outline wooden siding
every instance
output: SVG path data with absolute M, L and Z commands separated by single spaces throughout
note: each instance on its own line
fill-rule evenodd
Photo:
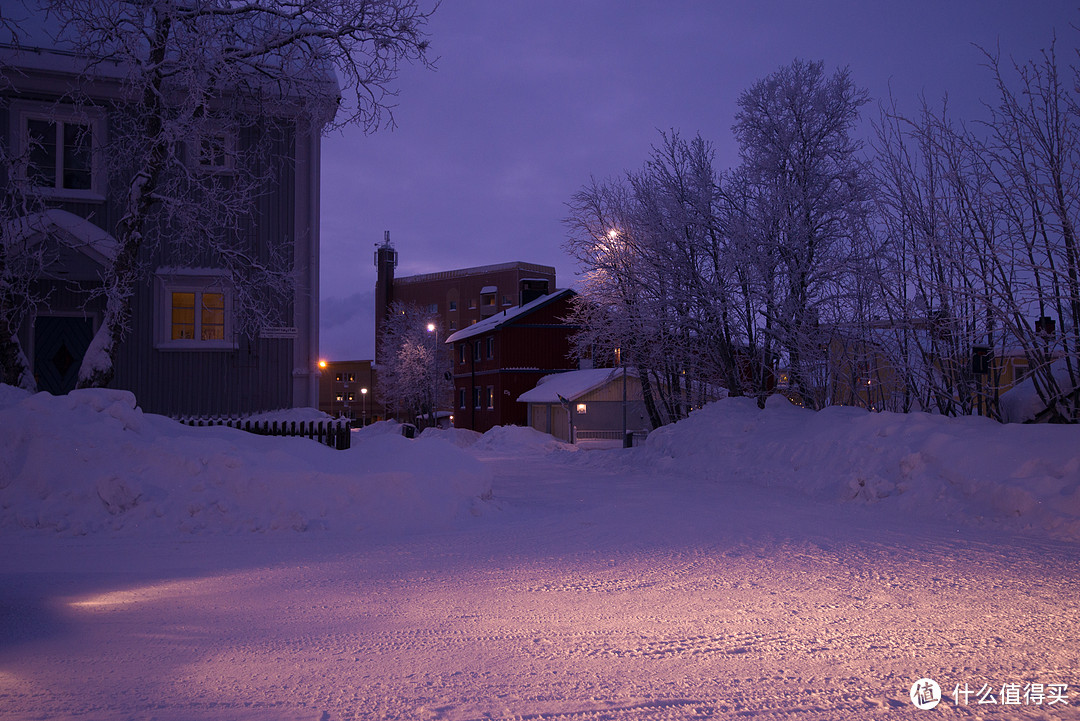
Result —
M 293 406 L 293 340 L 240 338 L 235 350 L 160 350 L 155 348 L 156 299 L 153 278 L 147 278 L 132 300 L 132 327 L 120 346 L 113 387 L 133 391 L 143 411 L 171 415 L 238 415 Z M 273 186 L 258 199 L 255 216 L 243 227 L 243 243 L 263 262 L 269 260 L 273 246 L 283 249 L 291 259 L 297 224 L 296 212 L 295 133 L 291 126 L 277 129 L 270 143 L 269 159 L 261 170 L 273 173 Z M 113 234 L 121 214 L 125 189 L 112 177 L 104 202 L 46 201 L 47 207 L 61 209 L 88 220 Z M 100 298 L 87 306 L 87 295 L 59 282 L 45 282 L 40 287 L 48 292 L 48 307 L 40 309 L 41 314 L 84 315 L 93 318 L 95 331 L 100 323 Z M 163 244 L 150 253 L 144 253 L 142 261 L 150 271 L 161 266 L 214 267 L 214 259 L 204 252 L 180 259 Z M 281 298 L 278 309 L 284 325 L 298 326 L 304 334 L 308 319 L 294 317 L 293 298 Z M 25 351 L 33 364 L 33 317 L 18 332 Z M 10 113 L 6 108 L 0 109 L 0 132 L 10 138 Z M 253 131 L 240 139 L 241 144 L 257 142 Z M 0 177 L 5 187 L 10 179 Z

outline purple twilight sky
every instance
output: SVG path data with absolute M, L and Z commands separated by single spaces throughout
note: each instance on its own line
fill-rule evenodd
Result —
M 794 58 L 825 61 L 828 72 L 849 65 L 855 82 L 869 90 L 876 102 L 863 113 L 868 120 L 877 115 L 877 102 L 892 92 L 905 112 L 915 111 L 920 93 L 936 103 L 947 93 L 956 116 L 974 119 L 993 88 L 977 44 L 1018 60 L 1034 59 L 1057 33 L 1059 57 L 1075 58 L 1080 17 L 1076 4 L 1057 0 L 907 0 L 903 2 L 760 0 L 745 2 L 589 0 L 444 0 L 429 25 L 436 72 L 409 66 L 399 75 L 395 130 L 365 136 L 356 129 L 332 134 L 324 140 L 322 165 L 321 354 L 339 360 L 373 357 L 374 249 L 388 229 L 399 254 L 398 276 L 516 260 L 554 265 L 560 288 L 575 285 L 577 267 L 563 251 L 565 202 L 593 176 L 607 178 L 641 166 L 662 130 L 675 129 L 687 137 L 698 133 L 716 145 L 718 170 L 737 164 L 737 150 L 730 132 L 740 92 Z

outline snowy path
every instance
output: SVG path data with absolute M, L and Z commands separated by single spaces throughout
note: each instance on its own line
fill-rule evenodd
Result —
M 816 504 L 790 493 L 732 483 L 710 484 L 635 470 L 632 455 L 567 453 L 525 458 L 488 456 L 496 474 L 494 507 L 454 528 L 392 539 L 318 532 L 139 540 L 7 534 L 0 566 L 0 719 L 430 719 L 803 719 L 972 717 L 1080 719 L 1080 549 L 1071 544 L 990 535 L 906 520 L 877 506 Z M 1067 683 L 1069 705 L 978 705 L 975 693 L 957 708 L 948 697 L 935 712 L 915 710 L 907 696 L 911 682 L 926 675 L 937 680 L 949 696 L 957 684 L 994 686 L 998 702 L 1002 684 Z

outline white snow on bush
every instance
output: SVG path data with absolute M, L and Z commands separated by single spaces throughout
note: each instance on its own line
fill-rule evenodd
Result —
M 849 407 L 833 407 L 817 412 L 794 407 L 780 396 L 773 396 L 763 411 L 750 399 L 734 398 L 713 402 L 679 423 L 653 431 L 647 441 L 645 454 L 660 468 L 676 468 L 681 472 L 727 482 L 743 482 L 800 490 L 816 500 L 890 504 L 912 514 L 1021 531 L 1045 533 L 1061 538 L 1080 539 L 1080 425 L 1005 425 L 980 417 L 949 418 L 922 413 L 874 413 Z
M 131 393 L 112 390 L 77 390 L 65 396 L 21 394 L 4 386 L 0 398 L 0 528 L 39 528 L 79 535 L 104 530 L 126 533 L 267 531 L 281 529 L 350 531 L 370 528 L 407 529 L 437 526 L 479 511 L 491 489 L 491 475 L 482 464 L 447 441 L 436 438 L 409 440 L 391 433 L 369 437 L 357 433 L 350 451 L 337 451 L 305 438 L 263 437 L 224 427 L 192 428 L 139 410 Z

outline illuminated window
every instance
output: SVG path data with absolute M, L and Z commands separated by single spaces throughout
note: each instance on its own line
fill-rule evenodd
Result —
M 493 386 L 487 386 L 486 391 L 487 404 L 486 406 L 489 410 L 494 408 L 494 399 L 495 395 Z
M 587 404 L 583 403 L 578 403 L 576 406 L 576 412 L 579 414 L 585 414 L 587 411 Z
M 224 277 L 201 273 L 188 275 L 181 271 L 172 271 L 166 274 L 160 272 L 156 277 L 158 307 L 155 331 L 155 347 L 165 350 L 221 350 L 234 349 L 237 343 L 230 329 L 231 289 Z
M 171 293 L 171 340 L 224 341 L 225 313 L 224 292 L 177 291 Z

